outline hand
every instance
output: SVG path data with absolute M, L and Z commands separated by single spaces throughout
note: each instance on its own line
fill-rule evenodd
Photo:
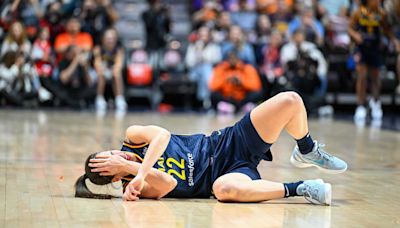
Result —
M 241 82 L 239 78 L 235 75 L 229 78 L 228 79 L 230 83 L 236 86 L 240 86 L 241 84 Z
M 15 65 L 19 68 L 23 66 L 25 62 L 25 58 L 23 56 L 19 56 L 15 61 Z
M 363 42 L 363 38 L 361 34 L 357 32 L 358 33 L 355 33 L 353 38 L 357 45 L 358 44 L 362 44 Z
M 140 176 L 136 176 L 133 180 L 132 179 L 126 188 L 123 197 L 124 200 L 129 201 L 135 201 L 139 199 L 138 195 L 139 196 L 140 195 L 145 183 L 144 178 Z
M 100 172 L 100 176 L 111 176 L 115 175 L 118 176 L 123 172 L 123 168 L 126 164 L 126 160 L 122 156 L 118 154 L 119 155 L 97 155 L 95 159 L 90 159 L 89 167 L 90 167 L 94 168 L 90 171 L 95 172 Z

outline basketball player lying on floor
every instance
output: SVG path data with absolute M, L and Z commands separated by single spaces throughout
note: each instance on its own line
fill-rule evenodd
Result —
M 290 159 L 291 163 L 297 167 L 303 168 L 314 166 L 325 172 L 335 174 L 344 172 L 347 168 L 346 163 L 322 150 L 323 145 L 311 138 L 308 128 L 306 111 L 300 96 L 294 92 L 281 93 L 262 103 L 233 126 L 213 132 L 210 136 L 199 134 L 182 136 L 173 134 L 162 128 L 155 126 L 131 126 L 126 131 L 126 138 L 120 151 L 108 151 L 96 153 L 89 156 L 86 162 L 85 174 L 78 179 L 75 186 L 76 190 L 76 197 L 99 198 L 110 198 L 114 196 L 123 196 L 124 200 L 133 201 L 143 198 L 159 199 L 163 197 L 184 198 L 208 198 L 214 195 L 219 201 L 228 202 L 255 202 L 297 196 L 303 196 L 313 204 L 331 205 L 331 184 L 325 183 L 320 179 L 300 181 L 293 183 L 277 183 L 261 179 L 257 166 L 261 160 L 272 161 L 272 155 L 270 151 L 271 144 L 275 142 L 284 128 L 297 142 Z

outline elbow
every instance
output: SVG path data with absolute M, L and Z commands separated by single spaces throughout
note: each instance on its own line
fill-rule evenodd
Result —
M 168 130 L 164 129 L 161 129 L 159 133 L 159 136 L 161 140 L 169 142 L 170 138 L 171 138 L 171 134 Z

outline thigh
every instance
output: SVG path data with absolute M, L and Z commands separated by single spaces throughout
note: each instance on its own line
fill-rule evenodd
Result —
M 261 138 L 266 142 L 271 144 L 275 142 L 279 136 L 281 131 L 291 118 L 293 118 L 294 113 L 299 112 L 304 109 L 304 105 L 301 97 L 297 93 L 293 92 L 283 92 L 275 96 L 264 102 L 258 106 L 252 111 L 250 115 L 252 124 Z
M 225 186 L 229 186 L 233 188 L 238 188 L 238 190 L 241 186 L 241 183 L 247 183 L 252 182 L 252 178 L 245 174 L 236 172 L 232 172 L 223 175 L 217 178 L 213 184 L 212 189 L 214 193 L 221 191 L 221 189 L 227 187 Z

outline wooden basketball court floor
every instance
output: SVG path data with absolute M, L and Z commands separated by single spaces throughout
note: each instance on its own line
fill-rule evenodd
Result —
M 329 120 L 310 120 L 311 135 L 327 144 L 327 150 L 345 159 L 349 165 L 349 169 L 346 173 L 338 175 L 326 175 L 314 168 L 298 169 L 291 166 L 289 160 L 291 150 L 295 143 L 287 134 L 283 134 L 273 148 L 274 159 L 272 163 L 263 162 L 258 166 L 263 178 L 278 181 L 293 181 L 301 179 L 322 178 L 333 185 L 333 205 L 329 207 L 308 204 L 303 198 L 295 198 L 248 204 L 224 204 L 212 199 L 197 199 L 183 200 L 179 199 L 143 200 L 136 202 L 124 202 L 120 199 L 100 200 L 74 198 L 73 184 L 77 177 L 83 173 L 83 162 L 89 153 L 110 149 L 119 149 L 126 127 L 132 124 L 155 124 L 160 125 L 174 132 L 187 134 L 201 132 L 208 133 L 233 123 L 237 119 L 219 119 L 213 116 L 189 114 L 174 114 L 164 115 L 144 113 L 129 114 L 124 117 L 116 117 L 111 113 L 105 117 L 96 117 L 95 113 L 85 112 L 31 111 L 0 110 L 0 227 L 163 227 L 289 227 L 400 227 L 400 201 L 399 197 L 400 179 L 400 133 L 372 128 L 357 128 L 352 123 Z

